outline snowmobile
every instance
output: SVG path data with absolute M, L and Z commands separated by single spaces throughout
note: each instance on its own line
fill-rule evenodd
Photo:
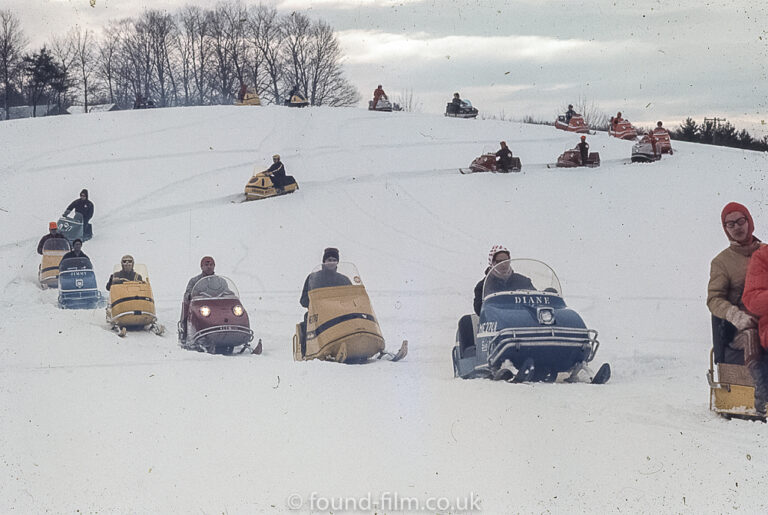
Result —
M 446 107 L 445 116 L 449 117 L 466 118 L 475 118 L 478 114 L 478 110 L 474 107 L 472 105 L 471 101 L 467 99 L 462 99 L 460 107 L 452 102 L 448 102 Z
M 460 173 L 465 174 L 484 172 L 501 173 L 520 172 L 522 167 L 519 157 L 512 157 L 512 168 L 508 169 L 500 169 L 494 152 L 486 152 L 474 159 L 468 169 L 459 169 Z
M 90 260 L 86 257 L 72 257 L 61 260 L 59 264 L 59 272 L 58 285 L 59 289 L 58 304 L 61 309 L 93 309 L 105 306 L 105 302 L 98 288 L 95 274 Z
M 305 107 L 309 105 L 309 102 L 305 96 L 300 93 L 294 93 L 288 98 L 284 100 L 284 105 L 290 107 Z
M 739 418 L 755 420 L 765 420 L 764 416 L 758 414 L 754 407 L 754 383 L 748 368 L 744 364 L 743 351 L 735 351 L 728 346 L 735 336 L 736 330 L 734 326 L 725 320 L 712 316 L 713 347 L 710 352 L 710 363 L 707 375 L 710 392 L 710 409 L 728 419 L 733 418 Z
M 270 176 L 266 174 L 266 170 L 253 175 L 249 180 L 245 187 L 245 191 L 246 201 L 252 200 L 256 200 L 292 193 L 300 188 L 298 186 L 293 176 L 287 175 L 286 180 L 287 184 L 283 187 L 283 192 L 279 192 L 275 186 Z
M 611 122 L 608 132 L 609 136 L 612 136 L 620 139 L 629 140 L 633 140 L 637 138 L 637 131 L 631 124 L 628 120 L 623 119 L 616 123 Z
M 565 305 L 559 281 L 553 270 L 543 262 L 531 259 L 514 259 L 501 262 L 489 271 L 483 286 L 483 300 L 480 315 L 466 315 L 460 320 L 453 352 L 454 376 L 464 378 L 487 378 L 517 382 L 537 381 L 554 382 L 560 373 L 567 373 L 566 382 L 585 380 L 594 384 L 604 384 L 610 377 L 610 366 L 605 362 L 595 374 L 588 365 L 594 358 L 599 347 L 596 330 L 588 329 L 580 316 Z
M 133 270 L 141 276 L 142 281 L 135 281 L 113 282 L 110 288 L 110 295 L 109 304 L 106 308 L 106 320 L 117 334 L 124 337 L 128 329 L 142 330 L 147 328 L 158 335 L 163 335 L 164 327 L 157 322 L 153 295 L 146 267 L 142 264 L 136 264 Z M 115 265 L 113 272 L 121 272 L 121 265 Z
M 386 358 L 392 361 L 399 361 L 407 354 L 408 344 L 405 340 L 397 353 L 388 352 L 370 301 L 355 265 L 347 262 L 340 262 L 335 270 L 324 268 L 329 265 L 318 265 L 309 277 L 308 284 L 309 307 L 305 322 L 297 323 L 293 342 L 294 361 L 317 359 L 345 363 L 362 363 L 371 358 Z
M 389 112 L 393 112 L 393 105 L 389 100 L 384 98 L 380 98 L 377 103 L 375 109 L 373 106 L 373 100 L 369 100 L 368 106 L 368 110 L 372 111 Z
M 58 287 L 59 269 L 59 265 L 63 255 L 71 250 L 67 238 L 51 238 L 46 240 L 43 246 L 42 262 L 39 267 L 38 278 L 43 289 Z
M 152 99 L 147 99 L 145 100 L 143 99 L 139 101 L 134 103 L 134 109 L 152 109 L 156 107 L 156 105 Z
M 631 159 L 632 162 L 651 162 L 660 160 L 662 156 L 660 152 L 658 152 L 659 148 L 659 142 L 652 143 L 650 136 L 644 135 L 638 142 L 633 145 Z
M 562 130 L 579 133 L 586 133 L 590 132 L 589 126 L 585 122 L 584 118 L 579 114 L 575 114 L 571 116 L 570 120 L 567 119 L 566 115 L 559 115 L 555 123 L 555 127 Z
M 673 150 L 671 144 L 671 139 L 668 131 L 662 127 L 656 127 L 652 132 L 657 141 L 657 148 L 661 154 L 668 154 L 673 155 Z
M 57 223 L 59 232 L 71 243 L 76 239 L 83 239 L 83 231 L 84 227 L 83 218 L 80 213 L 75 212 L 71 217 L 60 217 Z
M 586 163 L 582 163 L 581 154 L 578 149 L 569 149 L 559 156 L 555 167 L 561 167 L 568 168 L 585 166 L 588 167 L 600 167 L 600 157 L 598 152 L 590 152 L 587 159 Z
M 242 100 L 238 99 L 235 100 L 234 105 L 241 106 L 261 106 L 260 98 L 259 97 L 255 90 L 251 88 L 247 88 L 246 92 Z
M 233 354 L 236 347 L 240 347 L 239 354 L 250 348 L 254 335 L 250 327 L 248 314 L 240 301 L 237 289 L 232 281 L 224 276 L 212 275 L 201 278 L 194 286 L 191 293 L 191 299 L 187 307 L 187 322 L 185 328 L 179 322 L 178 331 L 179 342 L 182 348 L 210 353 Z

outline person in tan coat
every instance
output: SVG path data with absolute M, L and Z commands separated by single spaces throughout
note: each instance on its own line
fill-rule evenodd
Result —
M 747 208 L 739 203 L 731 202 L 724 207 L 721 214 L 721 221 L 730 245 L 716 256 L 711 262 L 707 301 L 707 305 L 712 315 L 731 324 L 735 330 L 732 340 L 726 344 L 722 358 L 725 362 L 744 363 L 749 368 L 756 385 L 756 401 L 759 390 L 768 392 L 768 376 L 761 363 L 762 351 L 757 330 L 757 319 L 745 306 L 742 299 L 749 261 L 754 252 L 761 248 L 762 242 L 753 235 L 754 229 L 754 222 Z

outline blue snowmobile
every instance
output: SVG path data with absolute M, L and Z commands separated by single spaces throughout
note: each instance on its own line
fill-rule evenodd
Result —
M 610 377 L 610 366 L 605 362 L 594 375 L 588 365 L 594 358 L 599 347 L 596 330 L 588 329 L 579 314 L 567 307 L 563 298 L 559 281 L 553 270 L 543 262 L 530 259 L 514 259 L 501 262 L 490 269 L 484 282 L 480 315 L 466 315 L 460 320 L 453 352 L 454 376 L 466 379 L 479 377 L 514 382 L 537 381 L 554 382 L 560 373 L 568 373 L 566 381 L 586 380 L 595 384 L 604 384 Z
M 58 305 L 61 309 L 93 309 L 106 306 L 106 302 L 98 288 L 95 274 L 90 260 L 86 257 L 70 257 L 61 261 L 59 265 L 59 277 L 58 281 L 59 289 Z

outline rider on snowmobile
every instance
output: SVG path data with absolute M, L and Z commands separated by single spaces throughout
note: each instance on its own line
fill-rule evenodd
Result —
M 373 101 L 372 108 L 375 109 L 378 102 L 382 97 L 388 100 L 388 98 L 384 91 L 382 87 L 382 85 L 378 85 L 376 90 L 374 90 L 373 95 Z
M 121 270 L 110 275 L 105 288 L 109 291 L 112 285 L 122 283 L 128 281 L 141 281 L 143 280 L 141 275 L 134 271 L 134 258 L 130 255 L 124 255 L 121 259 Z
M 581 158 L 581 163 L 584 167 L 587 163 L 589 155 L 589 145 L 586 141 L 586 137 L 587 136 L 583 135 L 579 138 L 582 140 L 578 143 L 576 147 L 580 152 Z
M 50 239 L 57 238 L 61 238 L 66 239 L 66 237 L 58 232 L 57 222 L 49 222 L 49 233 L 43 236 L 39 242 L 37 250 L 38 254 L 42 255 L 45 242 Z
M 513 155 L 511 151 L 508 147 L 505 141 L 500 141 L 501 149 L 494 154 L 497 156 L 497 162 L 498 168 L 502 171 L 510 171 L 513 167 L 512 161 Z

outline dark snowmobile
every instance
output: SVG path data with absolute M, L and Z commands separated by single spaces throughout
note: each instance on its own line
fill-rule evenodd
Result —
M 512 157 L 512 167 L 508 169 L 503 169 L 499 167 L 496 154 L 493 152 L 484 152 L 483 154 L 473 160 L 468 169 L 463 168 L 459 169 L 460 173 L 467 174 L 485 172 L 499 173 L 520 172 L 522 167 L 519 157 Z
M 471 103 L 468 99 L 462 99 L 460 105 L 457 105 L 452 102 L 448 102 L 446 108 L 445 116 L 449 117 L 466 118 L 474 118 L 478 116 L 478 111 Z
M 588 365 L 594 358 L 599 346 L 596 330 L 588 329 L 579 314 L 567 307 L 561 293 L 560 284 L 553 270 L 543 262 L 530 259 L 514 259 L 499 263 L 490 270 L 484 282 L 482 308 L 479 316 L 466 314 L 460 321 L 453 353 L 454 373 L 456 377 L 504 379 L 515 382 L 530 381 L 554 382 L 560 373 L 568 373 L 567 381 L 585 380 L 597 384 L 605 383 L 610 377 L 610 367 L 606 362 L 595 375 Z
M 588 167 L 600 167 L 600 157 L 598 152 L 589 152 L 586 162 L 582 162 L 581 154 L 578 149 L 569 149 L 559 156 L 555 167 L 562 168 L 569 168 L 585 166 Z
M 98 288 L 95 274 L 90 260 L 86 257 L 71 257 L 63 260 L 59 263 L 59 272 L 58 283 L 59 289 L 58 304 L 61 309 L 93 309 L 106 306 L 106 302 Z
M 84 227 L 82 214 L 75 212 L 71 217 L 61 216 L 58 221 L 57 224 L 59 232 L 71 243 L 76 239 L 83 239 Z
M 638 142 L 633 145 L 631 159 L 632 162 L 651 162 L 660 160 L 662 156 L 660 150 L 660 145 L 658 141 L 653 141 L 649 135 L 644 135 Z
M 373 106 L 373 100 L 369 100 L 368 107 L 368 111 L 393 112 L 393 105 L 387 98 L 381 98 L 377 101 L 375 109 Z

